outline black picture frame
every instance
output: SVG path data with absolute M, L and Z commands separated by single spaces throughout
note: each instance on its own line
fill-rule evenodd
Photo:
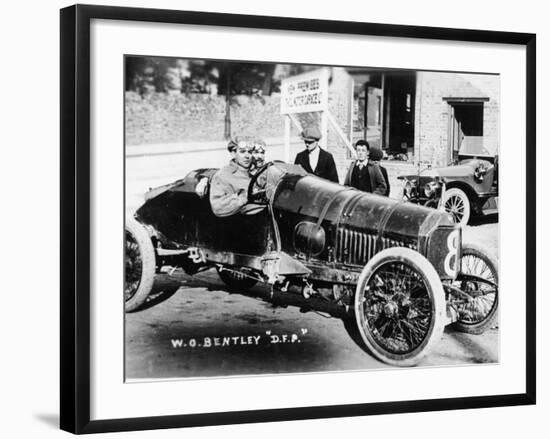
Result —
M 536 34 L 366 23 L 167 10 L 76 5 L 61 10 L 60 31 L 61 110 L 60 114 L 61 148 L 61 240 L 60 363 L 60 427 L 74 434 L 262 422 L 413 412 L 536 404 L 536 317 L 535 312 L 536 290 L 536 149 Z M 216 413 L 187 414 L 123 419 L 90 420 L 90 213 L 90 22 L 94 19 L 117 20 L 298 31 L 471 42 L 502 43 L 526 47 L 526 176 L 526 322 L 525 393 L 490 396 L 307 407 Z

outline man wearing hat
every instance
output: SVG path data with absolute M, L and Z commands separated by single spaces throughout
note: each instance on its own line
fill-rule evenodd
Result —
M 247 192 L 251 177 L 249 173 L 252 157 L 252 143 L 250 139 L 244 138 L 238 138 L 230 141 L 227 147 L 232 157 L 228 165 L 220 169 L 213 175 L 210 187 L 210 201 L 213 213 L 217 216 L 224 217 L 238 213 L 245 214 L 255 214 L 262 210 L 264 206 L 253 204 L 249 204 L 248 199 Z
M 332 155 L 328 152 L 320 148 L 318 142 L 321 137 L 321 133 L 317 127 L 308 127 L 303 131 L 301 135 L 304 141 L 306 149 L 296 155 L 295 164 L 301 165 L 307 172 L 337 183 L 339 182 L 336 166 Z

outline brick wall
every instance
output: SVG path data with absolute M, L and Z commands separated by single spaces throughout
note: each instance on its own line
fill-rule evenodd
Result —
M 450 104 L 443 98 L 467 98 L 488 99 L 483 106 L 483 142 L 485 148 L 492 153 L 496 153 L 499 143 L 499 120 L 500 84 L 498 76 L 488 75 L 457 74 L 429 72 L 418 72 L 415 107 L 415 161 L 429 161 L 435 166 L 444 166 L 448 164 L 449 144 L 449 120 Z

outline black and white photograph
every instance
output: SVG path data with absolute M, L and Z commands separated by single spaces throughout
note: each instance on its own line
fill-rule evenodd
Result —
M 192 378 L 355 371 L 376 369 L 475 366 L 499 363 L 499 221 L 500 75 L 493 73 L 401 69 L 367 66 L 291 64 L 243 60 L 124 55 L 124 204 L 125 226 L 124 273 L 124 376 L 126 382 Z
M 546 318 L 550 193 L 548 118 L 550 31 L 543 1 L 515 3 L 467 0 L 452 4 L 434 0 L 373 2 L 317 2 L 237 0 L 91 0 L 79 5 L 65 0 L 44 1 L 8 2 L 3 10 L 2 129 L 3 234 L 2 289 L 5 298 L 2 317 L 3 437 L 53 439 L 72 434 L 169 439 L 251 439 L 368 437 L 418 439 L 515 438 L 548 430 L 549 397 L 550 319 Z

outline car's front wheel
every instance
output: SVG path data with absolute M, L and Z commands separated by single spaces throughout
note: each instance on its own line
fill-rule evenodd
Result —
M 125 288 L 124 295 L 126 312 L 134 311 L 140 307 L 146 300 L 152 289 L 154 280 L 156 264 L 154 249 L 149 235 L 143 226 L 133 218 L 128 218 L 126 222 L 125 235 Z
M 363 269 L 358 282 L 354 301 L 355 325 L 349 320 L 343 322 L 353 340 L 363 349 L 381 361 L 391 365 L 402 366 L 415 366 L 441 338 L 446 319 L 446 307 L 443 287 L 436 271 L 426 258 L 417 252 L 407 248 L 396 247 L 384 250 L 373 257 Z
M 470 219 L 471 207 L 468 197 L 462 189 L 456 188 L 451 188 L 446 190 L 444 195 L 443 204 L 445 211 L 451 214 L 453 221 L 457 224 L 466 225 Z

